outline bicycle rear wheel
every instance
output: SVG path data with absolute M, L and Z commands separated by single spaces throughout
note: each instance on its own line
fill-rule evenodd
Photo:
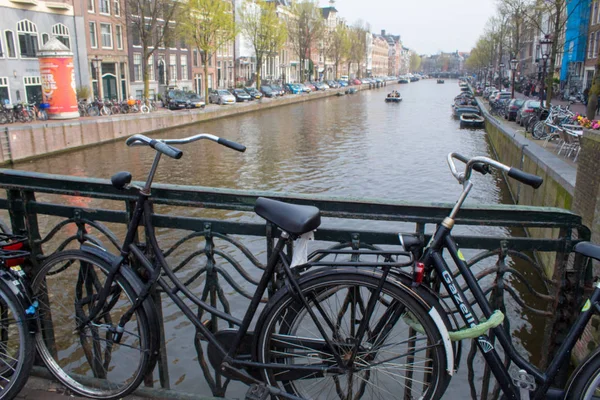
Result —
M 21 391 L 28 379 L 34 359 L 35 345 L 32 334 L 30 332 L 24 307 L 7 285 L 0 282 L 0 399 L 12 399 Z
M 588 356 L 578 367 L 572 375 L 568 384 L 567 385 L 567 394 L 565 399 L 570 400 L 590 400 L 600 398 L 600 349 L 598 349 Z
M 335 373 L 265 368 L 261 371 L 267 383 L 296 396 L 315 399 L 403 398 L 439 399 L 448 385 L 450 376 L 446 372 L 447 362 L 441 336 L 428 311 L 400 286 L 386 282 L 370 317 L 369 327 L 363 338 L 353 367 L 346 367 L 344 373 Z M 344 361 L 357 339 L 356 334 L 365 312 L 369 298 L 377 286 L 379 279 L 361 274 L 341 271 L 337 274 L 310 279 L 301 284 L 301 291 L 309 301 L 310 311 L 294 296 L 289 293 L 274 299 L 274 304 L 265 311 L 266 316 L 259 319 L 260 332 L 257 336 L 256 353 L 258 362 L 284 364 L 314 368 L 337 366 L 334 355 L 317 328 L 309 313 L 314 311 Z
M 127 395 L 139 385 L 150 364 L 149 357 L 152 352 L 147 318 L 142 308 L 137 308 L 132 318 L 125 326 L 125 331 L 119 343 L 113 341 L 113 331 L 122 316 L 137 298 L 137 293 L 121 274 L 117 274 L 104 307 L 96 319 L 77 331 L 78 324 L 87 317 L 96 303 L 98 295 L 104 284 L 107 274 L 112 268 L 106 261 L 80 250 L 69 250 L 54 254 L 45 261 L 33 281 L 32 288 L 39 301 L 39 329 L 35 339 L 38 351 L 46 366 L 58 380 L 78 394 L 95 399 L 116 399 Z
M 533 127 L 532 132 L 532 136 L 536 139 L 540 140 L 544 139 L 549 135 L 546 131 L 546 126 L 544 121 L 538 121 Z

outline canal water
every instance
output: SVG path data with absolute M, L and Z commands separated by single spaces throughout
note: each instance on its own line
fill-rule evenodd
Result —
M 356 94 L 313 101 L 217 120 L 166 132 L 155 137 L 173 138 L 202 133 L 210 133 L 244 144 L 248 150 L 242 154 L 207 141 L 193 143 L 182 147 L 184 155 L 180 161 L 163 158 L 154 182 L 240 189 L 424 202 L 453 203 L 462 190 L 448 170 L 446 159 L 448 152 L 457 151 L 467 156 L 490 155 L 490 148 L 483 130 L 461 130 L 458 121 L 452 118 L 450 104 L 459 91 L 457 81 L 447 80 L 445 85 L 438 85 L 434 79 L 405 85 L 394 85 L 405 99 L 399 104 L 385 104 L 384 99 L 391 87 L 362 91 Z M 155 152 L 143 147 L 128 148 L 120 141 L 15 165 L 18 169 L 77 176 L 107 178 L 119 170 L 130 170 L 136 180 L 143 180 L 151 164 Z M 186 392 L 211 395 L 197 362 L 193 341 L 194 328 L 171 303 L 164 302 L 170 380 L 172 388 Z M 471 204 L 494 204 L 511 202 L 501 177 L 493 175 L 474 177 L 475 188 L 467 201 Z M 540 332 L 531 317 L 511 324 L 519 348 L 526 348 L 525 353 L 536 358 L 537 351 L 533 345 Z M 464 363 L 447 392 L 457 394 L 452 398 L 467 398 L 470 392 L 467 383 L 467 369 Z M 116 205 L 108 201 L 81 199 L 82 206 L 122 209 L 122 204 Z M 159 211 L 195 216 L 216 214 L 187 208 L 166 209 L 163 205 Z M 499 228 L 472 227 L 469 234 L 512 234 Z M 225 291 L 233 297 L 232 306 L 237 316 L 244 310 L 248 300 L 233 296 L 233 290 Z M 264 240 L 244 243 L 264 261 Z M 159 240 L 169 244 L 182 237 L 165 230 L 158 230 Z M 237 212 L 221 212 L 220 217 L 237 220 L 249 220 L 253 217 Z M 243 398 L 244 385 L 232 384 L 227 396 Z M 376 229 L 386 222 L 353 221 L 358 226 Z M 42 230 L 48 232 L 57 221 L 41 220 Z M 110 225 L 112 229 L 121 237 L 124 228 Z

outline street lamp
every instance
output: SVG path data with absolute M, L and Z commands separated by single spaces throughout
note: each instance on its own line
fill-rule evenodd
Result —
M 100 96 L 100 80 L 99 71 L 102 59 L 100 58 L 96 55 L 92 60 L 92 63 L 96 71 L 97 91 L 96 93 L 99 99 Z
M 503 70 L 505 66 L 504 63 L 500 63 L 499 66 L 499 72 L 500 90 L 502 91 L 504 86 L 503 83 Z
M 540 97 L 541 101 L 541 107 L 544 107 L 545 92 L 546 82 L 546 64 L 550 54 L 551 45 L 553 43 L 550 37 L 550 35 L 546 34 L 543 39 L 540 40 L 540 47 L 543 64 L 542 69 L 542 81 Z
M 512 89 L 511 98 L 514 99 L 515 85 L 515 76 L 518 65 L 518 60 L 514 58 L 510 61 L 510 65 L 512 73 Z

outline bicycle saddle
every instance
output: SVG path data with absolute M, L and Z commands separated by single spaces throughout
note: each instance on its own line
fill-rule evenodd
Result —
M 124 190 L 125 186 L 131 183 L 132 178 L 132 174 L 130 172 L 126 171 L 121 171 L 114 174 L 111 178 L 111 182 L 114 187 L 119 190 Z
M 587 257 L 593 258 L 600 261 L 600 246 L 594 244 L 589 242 L 580 242 L 574 246 L 574 251 L 583 255 Z
M 259 197 L 256 202 L 254 210 L 259 216 L 276 225 L 286 232 L 293 234 L 298 235 L 314 230 L 320 226 L 320 213 L 319 209 L 313 206 L 307 206 L 291 204 L 266 198 Z

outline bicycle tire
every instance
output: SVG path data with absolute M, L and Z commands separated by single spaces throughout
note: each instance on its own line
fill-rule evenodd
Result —
M 154 351 L 147 317 L 142 307 L 137 308 L 132 318 L 126 325 L 123 337 L 119 344 L 112 342 L 108 326 L 115 327 L 122 315 L 138 297 L 133 285 L 121 274 L 117 274 L 107 303 L 110 308 L 104 310 L 96 320 L 96 325 L 89 324 L 77 335 L 73 333 L 76 328 L 76 321 L 86 317 L 111 267 L 110 263 L 96 256 L 80 250 L 67 250 L 56 253 L 45 260 L 33 281 L 32 288 L 39 301 L 39 328 L 36 337 L 36 345 L 41 358 L 46 366 L 56 378 L 75 393 L 94 399 L 117 399 L 125 396 L 137 388 L 152 364 L 151 358 Z M 52 305 L 62 301 L 61 306 Z
M 545 139 L 548 135 L 545 129 L 546 126 L 544 121 L 537 121 L 533 127 L 532 132 L 533 139 L 534 138 L 540 140 Z
M 111 115 L 110 114 L 110 109 L 104 106 L 100 108 L 100 115 L 105 116 Z
M 3 281 L 0 285 L 0 377 L 2 383 L 0 387 L 0 399 L 12 399 L 18 394 L 27 382 L 35 357 L 35 343 L 27 322 L 27 316 L 23 305 L 9 287 Z
M 94 117 L 95 116 L 99 116 L 100 111 L 99 111 L 98 107 L 94 106 L 90 107 L 86 110 L 87 115 Z
M 141 113 L 149 113 L 150 111 L 149 107 L 145 105 L 142 105 L 140 108 Z
M 578 366 L 571 376 L 566 387 L 566 394 L 565 399 L 570 400 L 589 400 L 600 397 L 600 349 L 596 349 Z
M 363 368 L 356 373 L 322 374 L 313 373 L 300 379 L 286 379 L 284 371 L 265 368 L 261 370 L 265 382 L 295 396 L 306 398 L 360 398 L 365 392 L 367 384 L 371 384 L 368 388 L 373 397 L 394 398 L 403 398 L 399 388 L 406 388 L 416 397 L 422 399 L 441 399 L 451 377 L 446 373 L 447 363 L 440 333 L 429 313 L 406 289 L 389 281 L 384 284 L 381 297 L 372 315 L 379 315 L 381 326 L 387 326 L 391 316 L 384 317 L 391 307 L 379 314 L 381 304 L 400 305 L 401 315 L 419 323 L 424 333 L 420 335 L 406 323 L 406 339 L 397 344 L 401 355 L 394 353 L 392 347 L 396 345 L 384 342 L 389 338 L 397 338 L 399 333 L 374 335 L 373 323 L 369 330 L 369 339 L 360 344 L 362 351 L 357 358 L 357 363 L 363 363 Z M 276 295 L 258 320 L 257 327 L 261 328 L 255 339 L 256 359 L 262 363 L 294 363 L 303 356 L 311 366 L 320 361 L 326 365 L 336 364 L 331 359 L 333 355 L 324 351 L 326 346 L 319 346 L 324 340 L 314 325 L 307 311 L 294 295 L 287 291 Z M 323 324 L 327 332 L 343 350 L 353 339 L 351 333 L 362 319 L 356 312 L 366 305 L 368 295 L 379 283 L 379 277 L 331 268 L 328 274 L 315 276 L 300 283 L 302 292 L 309 300 L 314 311 L 322 318 L 314 304 L 318 302 L 324 312 L 331 311 L 328 317 L 334 316 L 335 324 Z M 391 329 L 399 328 L 406 319 L 402 316 Z M 350 310 L 351 315 L 348 321 L 342 320 Z M 408 337 L 416 339 L 412 348 Z M 349 293 L 359 301 L 348 300 Z M 393 393 L 387 391 L 391 387 L 395 388 Z M 369 361 L 373 361 L 374 367 L 370 367 Z M 378 359 L 382 352 L 384 360 Z M 419 377 L 423 378 L 423 382 L 418 382 Z M 339 310 L 331 307 L 341 306 Z M 424 353 L 414 354 L 418 350 Z M 364 293 L 364 298 L 357 294 Z M 343 332 L 345 326 L 348 332 Z M 385 345 L 385 350 L 379 351 Z M 322 381 L 315 383 L 315 379 Z
M 119 107 L 115 106 L 111 107 L 111 113 L 114 115 L 120 114 L 121 112 Z

